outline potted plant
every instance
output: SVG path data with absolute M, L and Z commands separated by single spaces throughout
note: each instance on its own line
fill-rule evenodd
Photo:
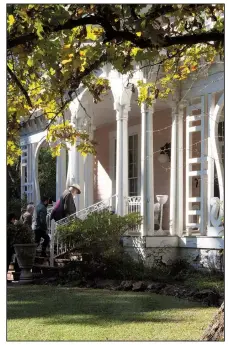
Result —
M 34 234 L 30 227 L 20 221 L 13 225 L 14 229 L 12 232 L 13 234 L 12 238 L 15 251 L 19 267 L 21 268 L 20 281 L 22 283 L 27 283 L 31 282 L 33 278 L 32 275 L 32 267 L 34 263 L 36 252 L 36 248 L 37 246 L 34 240 Z

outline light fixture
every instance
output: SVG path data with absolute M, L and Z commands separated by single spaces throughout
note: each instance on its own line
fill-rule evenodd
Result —
M 170 163 L 171 153 L 171 143 L 167 143 L 162 147 L 160 149 L 160 154 L 158 158 L 158 161 L 161 163 L 167 163 L 169 161 Z
M 163 164 L 168 162 L 168 159 L 167 155 L 163 154 L 165 153 L 160 153 L 158 157 L 158 161 Z

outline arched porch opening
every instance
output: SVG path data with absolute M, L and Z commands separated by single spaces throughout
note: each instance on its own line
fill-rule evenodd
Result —
M 38 179 L 40 192 L 40 196 L 42 199 L 42 196 L 46 196 L 51 200 L 55 202 L 56 200 L 56 157 L 52 156 L 50 148 L 46 141 L 44 141 L 40 149 L 38 157 Z

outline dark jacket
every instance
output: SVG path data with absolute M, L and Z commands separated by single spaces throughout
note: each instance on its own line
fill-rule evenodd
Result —
M 46 219 L 47 213 L 47 209 L 43 203 L 41 202 L 36 208 L 36 223 L 35 230 L 42 230 L 46 231 L 47 229 L 47 224 Z
M 76 209 L 73 197 L 70 191 L 69 190 L 65 190 L 63 193 L 62 198 L 63 196 L 63 200 L 64 216 L 66 217 L 72 214 L 76 213 Z

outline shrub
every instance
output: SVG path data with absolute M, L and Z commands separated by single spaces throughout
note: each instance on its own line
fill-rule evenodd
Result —
M 22 222 L 19 221 L 15 224 L 9 224 L 7 227 L 7 237 L 8 241 L 12 247 L 15 244 L 26 244 L 35 243 L 34 238 L 34 233 L 30 228 L 28 225 L 22 223 Z
M 7 202 L 7 212 L 9 213 L 13 213 L 15 214 L 17 218 L 21 218 L 20 217 L 22 210 L 23 209 L 25 209 L 27 204 L 27 199 L 25 195 L 23 198 L 24 199 L 12 198 L 8 199 Z
M 111 213 L 107 210 L 102 210 L 104 211 L 89 214 L 85 220 L 75 219 L 66 225 L 58 226 L 57 231 L 58 239 L 65 244 L 70 244 L 71 248 L 79 249 L 83 253 L 90 254 L 92 260 L 93 259 L 99 260 L 102 258 L 114 256 L 118 256 L 122 250 L 121 241 L 120 241 L 125 232 L 141 224 L 143 218 L 137 213 L 133 213 L 122 217 Z

